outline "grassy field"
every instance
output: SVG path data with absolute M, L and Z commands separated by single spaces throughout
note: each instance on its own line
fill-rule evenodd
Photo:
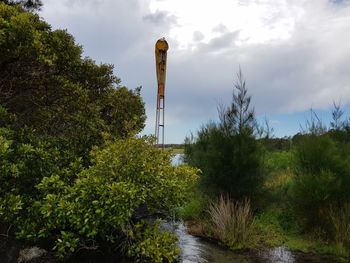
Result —
M 169 149 L 173 154 L 184 154 L 184 149 L 182 148 L 173 148 Z

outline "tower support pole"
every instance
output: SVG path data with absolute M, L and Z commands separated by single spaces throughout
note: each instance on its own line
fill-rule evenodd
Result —
M 155 131 L 156 143 L 158 147 L 164 148 L 164 144 L 165 124 L 165 100 L 164 96 L 159 96 L 159 93 L 157 96 L 157 101 L 156 120 Z
M 156 118 L 155 129 L 156 145 L 161 148 L 164 148 L 165 124 L 165 91 L 166 69 L 167 57 L 168 43 L 163 37 L 156 42 L 155 48 L 156 68 L 157 81 L 158 85 L 157 90 L 157 97 Z

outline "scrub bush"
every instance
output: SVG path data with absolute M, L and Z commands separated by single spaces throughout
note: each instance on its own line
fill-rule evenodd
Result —
M 350 164 L 348 160 L 348 153 L 327 135 L 312 135 L 304 136 L 302 143 L 296 147 L 294 154 L 296 162 L 296 168 L 291 190 L 291 201 L 295 211 L 305 231 L 309 232 L 314 230 L 321 231 L 322 235 L 327 239 L 335 239 L 334 224 L 337 220 L 334 220 L 334 212 L 332 217 L 329 208 L 340 209 L 344 209 L 344 205 L 350 201 Z
M 7 201 L 0 208 L 1 219 L 5 221 L 11 219 L 17 232 L 17 237 L 29 241 L 37 243 L 45 242 L 48 249 L 55 249 L 59 258 L 64 258 L 78 250 L 102 250 L 118 249 L 123 240 L 129 236 L 127 229 L 132 229 L 139 236 L 130 248 L 136 258 L 151 257 L 159 258 L 163 257 L 170 258 L 169 253 L 175 257 L 175 238 L 171 238 L 169 234 L 162 233 L 152 230 L 152 234 L 143 233 L 142 228 L 136 230 L 132 228 L 141 219 L 157 217 L 161 215 L 165 216 L 185 202 L 188 189 L 197 177 L 197 170 L 183 165 L 173 167 L 169 154 L 154 147 L 150 139 L 144 138 L 137 139 L 130 138 L 108 143 L 105 147 L 93 149 L 92 155 L 92 165 L 77 174 L 71 174 L 59 173 L 44 177 L 35 187 L 38 195 L 30 197 L 20 194 L 9 194 L 4 197 Z M 144 247 L 150 245 L 155 246 L 148 252 L 153 255 L 146 255 L 144 251 L 134 250 L 139 246 Z M 4 216 L 12 213 L 11 218 Z

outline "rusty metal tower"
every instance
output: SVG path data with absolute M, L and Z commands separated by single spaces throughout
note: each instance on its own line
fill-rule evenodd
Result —
M 164 139 L 165 117 L 165 90 L 166 74 L 167 52 L 169 46 L 165 38 L 161 38 L 156 42 L 155 47 L 156 72 L 158 86 L 157 91 L 157 99 L 156 120 L 155 129 L 156 145 L 159 147 L 164 148 Z

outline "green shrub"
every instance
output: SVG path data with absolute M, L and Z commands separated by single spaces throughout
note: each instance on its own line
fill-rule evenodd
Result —
M 78 172 L 82 169 L 79 158 L 76 161 L 69 164 L 64 156 L 52 144 L 33 135 L 31 129 L 22 129 L 16 132 L 8 128 L 0 128 L 0 222 L 5 223 L 16 224 L 26 216 L 25 208 L 33 205 L 34 201 L 40 197 L 40 192 L 34 187 L 44 178 L 55 174 L 63 177 Z
M 265 156 L 265 160 L 264 164 L 265 170 L 265 180 L 264 184 L 265 188 L 265 192 L 264 199 L 265 207 L 271 206 L 271 204 L 276 205 L 279 207 L 285 207 L 287 203 L 288 199 L 288 194 L 293 178 L 293 168 L 294 170 L 293 157 L 292 152 L 282 151 L 267 152 Z
M 127 251 L 128 256 L 132 258 L 137 262 L 152 262 L 156 263 L 169 262 L 173 262 L 179 257 L 180 251 L 176 244 L 178 240 L 176 235 L 168 231 L 162 231 L 159 226 L 159 222 L 154 225 L 155 226 L 150 226 L 144 222 L 141 222 L 135 226 L 135 234 L 133 231 L 131 236 L 129 236 L 129 242 L 132 244 L 128 246 Z
M 268 152 L 265 156 L 265 165 L 268 171 L 269 172 L 290 171 L 294 168 L 293 161 L 292 151 L 275 151 L 273 152 Z
M 284 230 L 281 225 L 281 211 L 277 210 L 269 210 L 262 213 L 255 217 L 254 221 L 252 239 L 251 243 L 255 247 L 261 248 L 270 247 L 275 247 L 280 246 L 284 243 L 285 239 L 284 234 Z
M 129 228 L 132 221 L 136 221 L 141 218 L 162 214 L 166 216 L 175 208 L 184 204 L 188 189 L 196 179 L 197 170 L 183 165 L 173 167 L 169 154 L 154 147 L 150 140 L 145 138 L 136 139 L 130 138 L 109 143 L 103 148 L 94 150 L 92 154 L 92 165 L 75 175 L 65 174 L 55 174 L 45 177 L 35 187 L 38 195 L 27 200 L 24 205 L 22 204 L 23 196 L 8 198 L 7 208 L 0 207 L 8 214 L 12 212 L 17 233 L 17 237 L 30 241 L 38 242 L 48 240 L 47 246 L 56 249 L 57 255 L 62 258 L 79 249 L 98 249 L 116 248 L 119 242 L 129 234 L 124 231 Z M 153 253 L 166 257 L 169 252 L 166 248 L 171 247 L 169 242 L 162 243 L 167 238 L 167 234 L 162 234 L 158 237 L 154 234 L 139 243 L 141 247 L 152 245 Z M 146 207 L 145 212 L 139 212 L 141 207 Z M 85 244 L 93 244 L 92 248 Z M 16 211 L 21 210 L 20 216 Z M 93 240 L 93 242 L 86 242 L 86 240 Z M 149 244 L 156 241 L 160 243 Z M 7 219 L 3 216 L 2 221 Z M 159 250 L 155 251 L 157 246 Z
M 338 146 L 336 142 L 326 135 L 319 136 L 313 135 L 303 137 L 303 142 L 298 145 L 294 153 L 296 164 L 295 176 L 293 182 L 291 190 L 291 200 L 295 211 L 306 231 L 321 229 L 326 238 L 334 238 L 328 208 L 332 206 L 337 207 L 341 207 L 350 200 L 350 168 L 347 156 Z
M 207 198 L 203 196 L 200 192 L 196 191 L 189 195 L 189 199 L 187 203 L 182 207 L 178 210 L 178 214 L 181 219 L 186 220 L 199 220 L 203 218 L 204 217 L 205 209 L 207 205 Z

